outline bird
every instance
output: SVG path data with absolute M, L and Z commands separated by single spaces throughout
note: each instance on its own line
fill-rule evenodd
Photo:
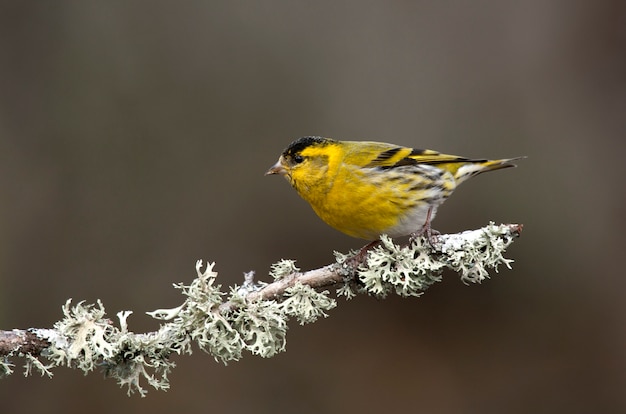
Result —
M 383 234 L 393 238 L 409 235 L 413 238 L 426 234 L 432 238 L 431 222 L 435 217 L 437 210 L 459 185 L 468 179 L 484 172 L 516 167 L 513 162 L 524 157 L 491 160 L 485 159 L 472 159 L 425 149 L 416 149 L 388 143 L 367 141 L 344 141 L 318 136 L 305 136 L 295 140 L 283 151 L 278 160 L 264 175 L 283 175 L 300 196 L 309 203 L 316 214 L 330 226 L 350 236 L 371 241 L 379 240 Z

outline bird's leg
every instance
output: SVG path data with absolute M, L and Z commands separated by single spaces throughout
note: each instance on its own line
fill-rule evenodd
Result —
M 415 241 L 419 237 L 426 235 L 428 241 L 430 245 L 434 248 L 434 243 L 437 242 L 437 235 L 441 234 L 436 230 L 432 229 L 431 224 L 432 208 L 431 206 L 428 210 L 425 222 L 421 229 L 415 232 L 411 233 L 409 241 L 411 243 Z
M 358 266 L 364 262 L 367 256 L 368 251 L 377 246 L 381 243 L 380 239 L 373 241 L 364 246 L 354 255 L 345 260 L 344 264 L 348 265 L 356 269 Z

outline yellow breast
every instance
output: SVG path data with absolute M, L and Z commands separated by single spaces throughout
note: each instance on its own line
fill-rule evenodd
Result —
M 435 185 L 417 172 L 411 172 L 401 169 L 392 171 L 375 168 L 360 168 L 346 164 L 342 164 L 328 180 L 321 180 L 318 187 L 309 187 L 304 191 L 298 191 L 303 198 L 309 202 L 316 214 L 332 227 L 350 236 L 370 240 L 374 240 L 384 233 L 392 237 L 403 236 L 419 230 L 426 220 L 428 209 L 434 206 L 433 217 L 437 207 L 452 190 L 443 191 L 442 182 L 454 184 L 454 178 L 448 173 L 445 180 L 439 178 L 439 184 Z

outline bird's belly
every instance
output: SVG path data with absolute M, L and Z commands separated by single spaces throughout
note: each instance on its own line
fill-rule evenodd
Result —
M 396 225 L 382 232 L 392 237 L 398 237 L 408 235 L 420 231 L 423 227 L 428 219 L 433 220 L 436 214 L 438 206 L 436 205 L 429 205 L 425 203 L 411 209 L 397 221 Z M 429 208 L 431 211 L 429 219 L 428 215 Z
M 399 195 L 395 192 L 369 189 L 370 191 L 357 190 L 351 191 L 330 193 L 322 203 L 311 203 L 317 215 L 332 227 L 350 236 L 370 240 L 375 240 L 382 234 L 386 234 L 392 237 L 404 236 L 420 230 L 426 222 L 428 211 L 432 206 L 431 219 L 434 218 L 439 202 L 433 203 L 412 199 L 406 194 Z
M 443 170 L 429 166 L 416 165 L 387 170 L 376 168 L 345 169 L 322 191 L 298 191 L 310 204 L 319 217 L 332 227 L 350 236 L 375 241 L 382 233 L 393 237 L 404 236 L 420 230 L 425 224 L 429 209 L 433 219 L 437 208 L 454 191 L 455 181 L 451 174 Z

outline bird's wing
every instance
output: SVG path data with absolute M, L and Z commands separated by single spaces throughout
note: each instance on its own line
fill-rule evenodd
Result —
M 384 169 L 390 169 L 403 166 L 421 164 L 430 164 L 430 165 L 451 163 L 468 162 L 468 158 L 453 155 L 443 154 L 436 151 L 424 149 L 415 149 L 382 143 L 373 142 L 361 143 L 358 148 L 349 148 L 346 162 L 366 168 L 372 168 L 376 167 Z

